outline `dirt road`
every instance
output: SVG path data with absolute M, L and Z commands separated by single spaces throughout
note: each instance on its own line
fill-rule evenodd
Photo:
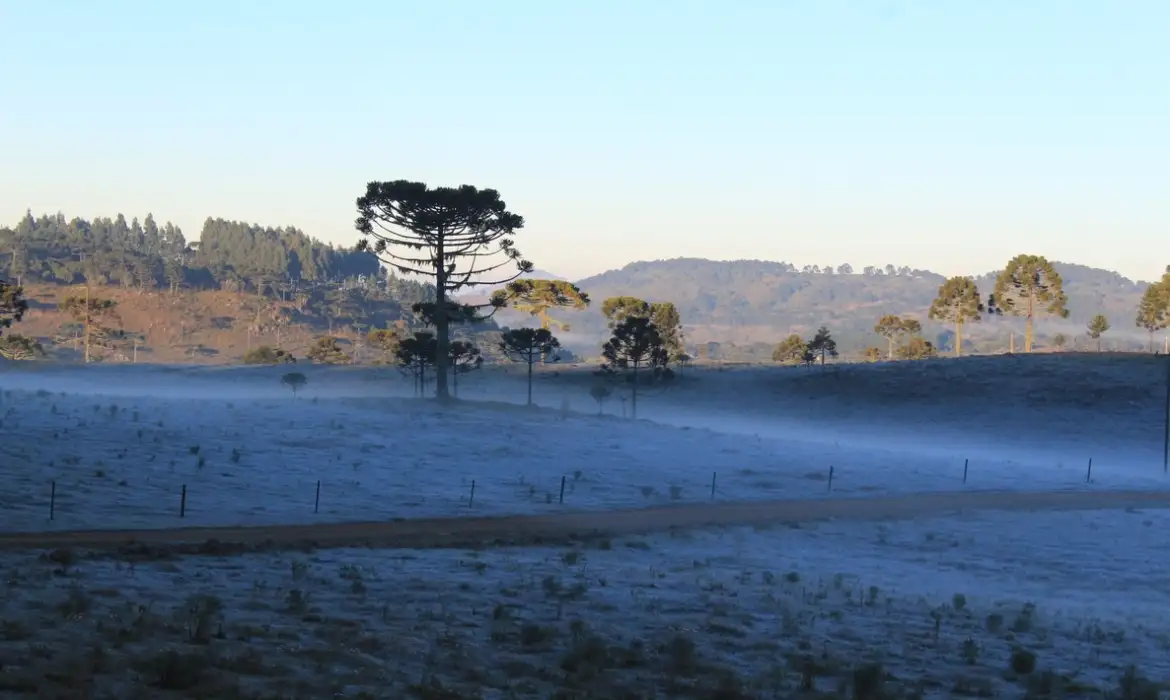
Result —
M 808 521 L 835 518 L 862 519 L 909 518 L 979 510 L 1054 510 L 1170 507 L 1170 492 L 1131 491 L 1019 492 L 973 492 L 968 491 L 869 498 L 811 499 L 709 504 L 599 512 L 579 512 L 551 515 L 482 517 L 456 517 L 370 522 L 244 527 L 90 531 L 0 534 L 0 550 L 45 548 L 118 549 L 127 545 L 179 547 L 181 551 L 225 553 L 258 547 L 315 546 L 320 547 L 361 546 L 400 548 L 472 547 L 499 544 L 540 544 L 587 537 L 624 535 L 711 525 L 744 525 Z

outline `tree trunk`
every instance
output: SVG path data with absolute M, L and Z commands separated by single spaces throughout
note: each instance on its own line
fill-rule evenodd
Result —
M 530 349 L 528 360 L 528 373 L 527 380 L 528 378 L 527 393 L 527 405 L 531 407 L 533 403 L 532 394 L 533 372 L 533 366 L 535 359 L 533 356 L 533 351 Z
M 893 360 L 894 342 L 893 336 L 887 336 L 888 343 L 888 347 L 887 360 Z
M 440 400 L 446 400 L 450 398 L 447 379 L 450 341 L 450 321 L 446 308 L 446 292 L 445 286 L 447 278 L 443 239 L 444 232 L 440 231 L 437 236 L 438 240 L 435 250 L 436 284 L 436 311 L 435 315 L 437 348 L 436 367 L 436 397 Z
M 955 357 L 962 357 L 962 352 L 961 348 L 962 342 L 962 329 L 963 325 L 961 321 L 957 321 L 955 325 L 956 329 L 955 346 Z
M 630 419 L 636 419 L 637 409 L 639 362 L 635 360 L 634 367 L 631 397 L 631 406 Z
M 1030 294 L 1028 298 L 1028 305 L 1025 328 L 1025 353 L 1029 353 L 1032 351 L 1033 341 L 1034 297 Z

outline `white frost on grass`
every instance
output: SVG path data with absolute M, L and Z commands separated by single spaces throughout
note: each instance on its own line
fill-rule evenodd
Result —
M 1170 567 L 1160 535 L 1170 523 L 1168 511 L 1111 511 L 1087 513 L 998 514 L 875 523 L 847 522 L 769 529 L 732 528 L 589 543 L 583 547 L 425 551 L 332 550 L 312 553 L 251 554 L 224 558 L 197 557 L 131 565 L 121 561 L 85 560 L 63 568 L 27 553 L 0 555 L 8 586 L 1 608 L 0 685 L 47 693 L 52 683 L 78 683 L 73 675 L 36 686 L 47 669 L 73 669 L 131 697 L 125 666 L 138 668 L 143 684 L 159 680 L 157 656 L 176 648 L 198 669 L 193 684 L 220 683 L 219 698 L 239 697 L 243 690 L 345 697 L 403 695 L 406 686 L 436 678 L 443 687 L 484 691 L 484 697 L 548 697 L 554 689 L 586 688 L 599 697 L 620 697 L 619 688 L 644 694 L 671 683 L 680 688 L 728 677 L 709 666 L 731 671 L 749 697 L 790 697 L 799 682 L 800 658 L 810 656 L 821 670 L 818 688 L 833 690 L 859 665 L 874 661 L 910 687 L 922 683 L 927 697 L 970 694 L 1022 695 L 1022 686 L 1064 677 L 1078 687 L 1112 691 L 1129 665 L 1156 681 L 1170 676 L 1170 595 L 1164 587 Z M 1036 671 L 1023 677 L 1008 672 L 1016 648 L 1036 654 Z M 212 601 L 204 645 L 190 642 L 201 601 Z
M 1094 467 L 1094 485 L 1085 485 L 1085 465 L 1045 460 L 1043 455 L 973 460 L 964 486 L 964 457 L 880 448 L 862 442 L 833 444 L 822 440 L 774 439 L 602 417 L 471 401 L 446 409 L 412 399 L 316 398 L 215 399 L 56 394 L 47 391 L 7 390 L 2 428 L 22 438 L 0 446 L 4 483 L 0 491 L 0 530 L 13 531 L 368 521 L 441 515 L 545 513 L 571 509 L 605 509 L 710 501 L 713 477 L 716 500 L 745 500 L 823 497 L 829 495 L 828 471 L 833 468 L 832 495 L 856 496 L 964 489 L 1036 490 L 1163 487 L 1163 475 L 1142 476 L 1102 458 Z M 164 372 L 126 368 L 126 377 L 155 377 L 159 394 L 203 385 L 193 380 L 167 379 Z M 187 492 L 184 518 L 179 518 L 182 487 Z M 237 393 L 259 380 L 241 378 Z

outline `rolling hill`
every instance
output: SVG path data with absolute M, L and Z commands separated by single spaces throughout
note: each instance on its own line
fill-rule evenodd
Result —
M 594 308 L 582 312 L 562 311 L 556 316 L 570 323 L 573 330 L 562 339 L 577 351 L 594 354 L 607 329 L 598 308 L 600 301 L 610 296 L 629 295 L 653 301 L 671 301 L 677 305 L 691 343 L 720 342 L 767 347 L 789 333 L 810 334 L 823 323 L 837 336 L 843 352 L 879 343 L 871 328 L 883 314 L 902 314 L 922 320 L 928 340 L 947 330 L 927 320 L 927 311 L 945 277 L 934 272 L 904 268 L 869 269 L 859 274 L 799 269 L 789 263 L 754 260 L 720 261 L 690 258 L 635 262 L 576 282 L 595 302 Z M 1070 317 L 1065 320 L 1041 320 L 1036 326 L 1040 338 L 1060 333 L 1076 340 L 1093 314 L 1105 313 L 1113 326 L 1106 339 L 1117 343 L 1144 343 L 1147 336 L 1133 325 L 1133 317 L 1142 293 L 1148 283 L 1130 280 L 1116 273 L 1087 266 L 1057 262 L 1069 301 Z M 1022 332 L 1022 319 L 1004 318 L 986 321 L 971 329 L 972 348 L 987 351 L 1006 347 L 1011 332 Z M 496 316 L 501 325 L 532 325 L 531 318 L 508 310 Z M 996 271 L 975 277 L 984 297 L 993 289 Z

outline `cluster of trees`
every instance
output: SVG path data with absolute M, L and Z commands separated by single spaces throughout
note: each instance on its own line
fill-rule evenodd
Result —
M 377 259 L 368 253 L 352 250 L 341 250 L 322 244 L 293 227 L 271 228 L 217 218 L 208 218 L 204 223 L 192 260 L 193 265 L 207 270 L 220 286 L 251 289 L 262 293 L 272 291 L 292 292 L 301 283 L 325 283 L 365 277 L 377 278 L 382 271 Z
M 422 282 L 388 277 L 376 257 L 368 251 L 336 248 L 325 244 L 292 227 L 274 228 L 210 217 L 204 223 L 198 242 L 189 242 L 180 228 L 169 222 L 159 224 L 150 213 L 141 220 L 118 214 L 115 218 L 67 219 L 63 214 L 35 216 L 29 212 L 12 228 L 0 227 L 0 260 L 7 258 L 8 275 L 18 285 L 33 282 L 53 284 L 74 284 L 83 280 L 102 285 L 114 284 L 132 288 L 220 288 L 290 298 L 298 294 L 307 298 L 314 289 L 365 280 L 410 303 L 434 297 Z
M 373 252 L 385 264 L 405 274 L 422 275 L 434 280 L 435 300 L 416 309 L 433 329 L 405 337 L 380 339 L 398 345 L 393 354 L 399 366 L 416 371 L 422 388 L 427 369 L 433 368 L 436 397 L 449 398 L 448 375 L 457 376 L 462 368 L 478 366 L 483 356 L 473 344 L 453 339 L 453 328 L 480 320 L 503 308 L 511 307 L 540 319 L 540 328 L 504 330 L 497 349 L 508 359 L 527 364 L 529 371 L 529 398 L 531 402 L 531 370 L 535 364 L 553 359 L 560 343 L 553 333 L 553 326 L 566 329 L 548 313 L 555 308 L 586 308 L 590 297 L 573 284 L 558 280 L 520 279 L 534 267 L 516 248 L 513 237 L 524 225 L 524 218 L 508 210 L 498 191 L 470 186 L 430 188 L 423 183 L 402 180 L 370 183 L 357 201 L 356 227 L 362 236 L 356 249 Z M 630 296 L 614 296 L 601 304 L 611 335 L 601 350 L 605 360 L 598 376 L 629 385 L 634 415 L 639 388 L 671 378 L 670 363 L 686 361 L 679 313 L 672 303 L 652 303 Z M 504 285 L 480 305 L 455 300 L 454 295 L 467 287 Z
M 1068 299 L 1061 276 L 1045 257 L 1033 255 L 1020 255 L 1011 259 L 995 279 L 994 288 L 984 302 L 975 280 L 964 276 L 952 277 L 942 283 L 927 314 L 930 320 L 950 325 L 953 329 L 954 355 L 961 356 L 965 328 L 988 317 L 1008 315 L 1022 317 L 1025 321 L 1024 352 L 1031 352 L 1034 344 L 1034 322 L 1042 316 L 1069 317 Z M 937 348 L 922 337 L 921 321 L 896 315 L 883 315 L 872 330 L 887 340 L 886 359 L 924 359 L 937 355 Z M 1153 334 L 1170 326 L 1170 265 L 1161 280 L 1146 289 L 1137 311 L 1136 325 L 1150 333 L 1150 351 L 1153 351 Z M 775 346 L 772 360 L 780 362 L 803 362 L 811 364 L 813 340 L 807 341 L 793 334 Z M 1088 322 L 1085 333 L 1100 346 L 1100 339 L 1111 327 L 1105 314 L 1096 314 Z M 878 347 L 868 347 L 865 354 L 870 361 L 880 359 L 883 353 Z M 1062 333 L 1053 337 L 1053 344 L 1059 349 L 1069 341 Z
M 836 341 L 826 326 L 821 326 L 812 338 L 806 340 L 798 334 L 792 334 L 775 346 L 772 357 L 773 361 L 784 363 L 801 364 L 810 366 L 819 361 L 823 367 L 828 358 L 836 358 L 839 354 Z

